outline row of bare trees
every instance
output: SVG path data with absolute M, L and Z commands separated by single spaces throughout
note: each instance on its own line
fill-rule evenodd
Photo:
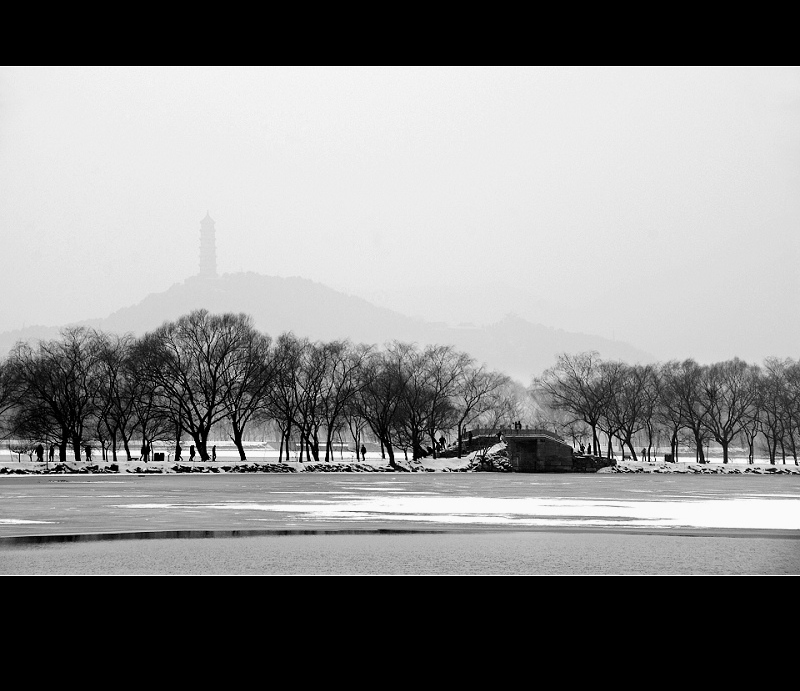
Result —
M 0 366 L 0 418 L 5 436 L 56 444 L 61 462 L 66 461 L 69 450 L 80 460 L 82 445 L 96 440 L 116 458 L 121 448 L 128 459 L 139 453 L 132 443 L 174 442 L 189 436 L 202 460 L 208 460 L 211 434 L 224 425 L 242 460 L 247 459 L 243 442 L 248 426 L 272 423 L 280 432 L 280 457 L 298 444 L 308 460 L 330 459 L 334 440 L 349 432 L 358 449 L 365 439 L 379 442 L 393 465 L 397 448 L 416 458 L 430 448 L 436 453 L 438 435 L 461 434 L 466 425 L 497 423 L 490 416 L 518 414 L 519 397 L 508 377 L 478 365 L 467 355 L 449 346 L 420 347 L 398 341 L 381 348 L 343 341 L 315 342 L 286 333 L 274 340 L 255 329 L 249 316 L 241 314 L 213 314 L 199 309 L 140 337 L 112 335 L 85 328 L 67 328 L 58 339 L 31 344 L 19 342 Z
M 694 445 L 697 461 L 706 462 L 704 447 L 712 441 L 721 447 L 724 463 L 728 463 L 730 446 L 737 440 L 747 446 L 749 459 L 752 464 L 756 440 L 764 440 L 771 464 L 780 453 L 784 463 L 788 454 L 797 462 L 800 445 L 800 361 L 767 359 L 762 367 L 734 359 L 703 366 L 691 359 L 654 365 L 629 365 L 621 362 L 601 360 L 594 351 L 575 355 L 562 354 L 555 364 L 534 381 L 531 391 L 534 398 L 551 411 L 550 420 L 560 420 L 560 432 L 576 440 L 588 437 L 588 449 L 595 454 L 602 455 L 600 436 L 605 438 L 609 457 L 613 454 L 612 440 L 616 439 L 637 460 L 637 441 L 646 440 L 645 453 L 649 458 L 660 437 L 668 438 L 673 456 L 677 461 L 679 445 L 685 441 Z

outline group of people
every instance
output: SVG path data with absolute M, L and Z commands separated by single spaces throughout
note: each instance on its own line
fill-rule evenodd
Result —
M 38 462 L 43 462 L 44 452 L 44 448 L 41 443 L 36 446 L 35 451 L 37 458 Z M 55 451 L 55 445 L 51 443 L 49 450 L 49 461 L 52 462 L 54 461 Z
M 40 463 L 44 461 L 44 445 L 40 443 L 35 448 L 35 452 L 37 459 Z M 84 448 L 85 457 L 87 462 L 91 462 L 92 446 L 87 444 Z M 54 444 L 50 444 L 48 458 L 49 462 L 54 462 L 56 448 Z
M 149 459 L 151 449 L 148 443 L 144 442 L 141 448 L 141 455 L 140 460 L 146 463 Z M 175 449 L 175 462 L 182 460 L 183 447 L 181 445 L 180 441 L 177 441 Z M 190 445 L 189 450 L 189 460 L 194 462 L 196 457 L 196 450 L 194 445 Z M 217 457 L 216 445 L 212 445 L 210 460 L 215 462 Z
M 140 461 L 147 463 L 150 458 L 151 448 L 149 443 L 145 441 L 142 446 L 140 452 Z M 38 462 L 44 462 L 44 446 L 40 442 L 35 448 L 35 452 Z M 85 457 L 87 462 L 91 462 L 92 452 L 92 446 L 87 444 L 84 448 Z M 175 461 L 181 460 L 182 450 L 180 442 L 177 442 L 175 452 Z M 55 445 L 51 444 L 49 450 L 49 461 L 53 463 L 55 455 Z M 211 448 L 211 461 L 217 461 L 216 444 Z M 189 460 L 194 461 L 196 454 L 194 445 L 190 445 L 190 455 Z M 365 457 L 366 449 L 362 446 L 361 450 L 363 458 Z
M 179 440 L 176 444 L 175 453 L 175 461 L 177 462 L 181 460 L 182 456 L 182 447 Z M 194 462 L 196 457 L 196 451 L 194 445 L 190 445 L 189 458 L 190 462 Z M 210 460 L 213 462 L 216 461 L 217 455 L 216 449 L 216 445 L 212 445 Z

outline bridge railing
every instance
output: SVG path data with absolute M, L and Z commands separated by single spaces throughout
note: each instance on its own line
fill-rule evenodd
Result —
M 512 427 L 480 428 L 465 430 L 464 435 L 466 436 L 471 432 L 473 437 L 486 436 L 495 436 L 500 432 L 504 437 L 523 436 L 545 436 L 564 443 L 564 439 L 555 433 L 547 429 L 527 427 L 516 428 Z

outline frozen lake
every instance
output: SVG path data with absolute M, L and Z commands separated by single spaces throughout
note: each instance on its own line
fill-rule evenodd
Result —
M 800 476 L 712 476 L 661 475 L 399 474 L 350 474 L 21 476 L 0 478 L 0 573 L 598 573 L 800 573 Z

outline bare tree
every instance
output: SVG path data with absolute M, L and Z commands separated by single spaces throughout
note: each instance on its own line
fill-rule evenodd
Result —
M 624 453 L 623 446 L 624 442 L 621 430 L 621 424 L 625 420 L 622 397 L 618 396 L 618 389 L 621 385 L 624 373 L 628 366 L 621 362 L 615 361 L 607 361 L 600 363 L 593 387 L 602 397 L 603 403 L 602 412 L 596 427 L 606 436 L 608 458 L 614 458 L 613 443 L 615 438 L 620 440 L 620 453 Z
M 657 365 L 645 365 L 639 367 L 643 381 L 641 414 L 648 441 L 647 452 L 647 461 L 652 460 L 654 446 L 658 446 L 657 441 L 661 436 L 662 431 L 658 424 L 657 412 L 659 405 L 661 383 L 659 370 Z
M 296 404 L 296 412 L 295 423 L 298 428 L 301 445 L 300 455 L 305 450 L 307 460 L 320 461 L 319 445 L 320 441 L 320 430 L 324 422 L 320 402 L 326 386 L 326 374 L 330 367 L 331 351 L 324 343 L 307 343 L 301 352 L 300 365 L 294 380 L 294 393 Z
M 486 364 L 479 367 L 468 366 L 461 371 L 453 398 L 453 402 L 458 416 L 456 422 L 458 445 L 458 458 L 462 455 L 462 442 L 464 429 L 483 414 L 499 405 L 502 393 L 511 380 L 504 374 L 487 370 Z
M 459 352 L 451 346 L 428 346 L 423 351 L 420 364 L 426 381 L 426 386 L 429 392 L 427 413 L 424 427 L 433 451 L 433 457 L 437 458 L 437 434 L 447 432 L 458 425 L 459 415 L 458 405 L 456 401 L 460 386 L 472 362 L 471 358 L 464 353 Z
M 607 386 L 611 389 L 608 407 L 609 428 L 613 429 L 630 451 L 634 461 L 638 460 L 633 441 L 634 435 L 647 426 L 650 400 L 648 388 L 652 369 L 646 366 L 630 366 L 619 363 L 606 363 L 605 373 Z
M 66 462 L 67 447 L 71 444 L 76 462 L 81 459 L 81 446 L 98 410 L 102 379 L 99 364 L 98 336 L 94 330 L 81 327 L 64 329 L 60 339 L 40 342 L 36 348 L 26 343 L 18 343 L 9 356 L 8 365 L 17 395 L 17 404 L 12 425 L 20 436 L 59 440 L 59 461 Z
M 7 419 L 8 414 L 15 406 L 19 397 L 17 389 L 17 385 L 12 376 L 12 369 L 8 362 L 4 360 L 0 362 L 0 439 L 10 431 L 10 425 Z
M 590 428 L 592 433 L 591 445 L 594 454 L 600 455 L 598 427 L 609 403 L 610 390 L 606 384 L 601 368 L 602 363 L 597 352 L 586 352 L 575 355 L 563 354 L 558 356 L 556 365 L 548 369 L 534 383 L 535 389 L 545 395 L 548 407 L 571 413 L 575 419 L 584 421 Z
M 300 414 L 300 400 L 299 387 L 305 353 L 311 345 L 308 339 L 300 339 L 291 333 L 280 334 L 277 340 L 274 354 L 275 368 L 273 384 L 267 394 L 267 404 L 269 413 L 275 420 L 281 434 L 279 460 L 283 459 L 283 450 L 285 445 L 287 461 L 290 457 L 290 447 L 293 429 Z
M 359 413 L 364 419 L 388 456 L 389 463 L 392 467 L 396 467 L 394 448 L 397 441 L 397 431 L 402 425 L 402 417 L 404 413 L 403 399 L 405 383 L 403 363 L 409 350 L 406 345 L 395 343 L 383 351 L 373 352 L 362 365 L 362 385 L 355 401 Z
M 249 324 L 249 317 L 241 314 L 212 315 L 206 310 L 197 310 L 172 322 L 167 323 L 142 338 L 143 359 L 142 364 L 148 380 L 165 398 L 168 404 L 162 411 L 171 418 L 179 438 L 181 431 L 187 432 L 194 441 L 201 460 L 209 460 L 207 445 L 210 429 L 228 414 L 224 403 L 231 380 L 230 371 L 238 361 L 243 327 Z
M 154 350 L 158 344 L 153 338 L 137 339 L 131 346 L 128 357 L 124 361 L 121 370 L 120 390 L 123 401 L 131 400 L 133 416 L 131 438 L 138 432 L 141 436 L 142 444 L 152 445 L 156 441 L 167 442 L 182 438 L 183 427 L 180 423 L 180 408 L 177 402 L 171 401 L 164 390 L 149 378 L 148 370 L 153 359 L 157 360 L 159 356 Z M 123 443 L 128 459 L 131 459 L 130 440 L 123 435 Z
M 783 430 L 781 441 L 783 463 L 785 464 L 787 446 L 792 456 L 796 466 L 798 462 L 798 448 L 800 444 L 800 362 L 791 361 L 785 369 L 785 385 L 781 402 L 782 406 Z
M 762 434 L 762 419 L 763 415 L 762 408 L 763 381 L 764 375 L 760 367 L 753 365 L 753 372 L 755 391 L 755 395 L 750 405 L 747 406 L 742 416 L 741 429 L 741 435 L 744 439 L 748 449 L 748 463 L 753 465 L 755 453 L 755 441 L 760 432 Z
M 319 409 L 322 420 L 326 428 L 325 461 L 330 461 L 332 437 L 344 423 L 344 413 L 349 405 L 359 393 L 364 384 L 361 374 L 362 366 L 371 351 L 371 347 L 361 345 L 355 346 L 348 341 L 333 341 L 322 346 L 326 356 L 324 360 L 323 381 L 319 397 Z
M 390 346 L 388 364 L 390 369 L 401 384 L 401 416 L 397 419 L 396 432 L 403 448 L 410 449 L 414 460 L 427 454 L 422 442 L 426 435 L 430 440 L 430 449 L 435 454 L 436 443 L 435 436 L 437 431 L 444 431 L 455 424 L 454 408 L 450 400 L 460 373 L 469 361 L 467 356 L 457 352 L 451 346 L 429 346 L 420 351 L 415 345 L 396 343 Z
M 702 370 L 700 391 L 700 401 L 705 413 L 702 418 L 703 424 L 709 433 L 721 447 L 723 452 L 723 463 L 729 463 L 729 447 L 731 442 L 741 431 L 747 412 L 756 400 L 758 391 L 755 370 L 743 361 L 735 358 L 724 362 L 714 364 Z
M 685 423 L 685 417 L 683 413 L 683 402 L 678 393 L 679 388 L 675 382 L 680 376 L 680 363 L 673 360 L 660 366 L 658 374 L 658 396 L 655 411 L 655 419 L 658 424 L 664 427 L 669 435 L 672 460 L 677 462 L 679 454 L 679 434 Z
M 702 402 L 702 384 L 704 368 L 690 358 L 681 362 L 669 362 L 662 370 L 663 379 L 662 384 L 662 400 L 668 400 L 679 412 L 682 425 L 690 431 L 695 444 L 697 459 L 701 464 L 706 462 L 703 447 L 708 434 L 705 419 L 707 414 L 706 409 Z
M 771 464 L 775 465 L 777 449 L 785 433 L 786 421 L 786 405 L 789 398 L 787 373 L 793 362 L 789 359 L 767 358 L 764 364 L 764 371 L 759 383 L 759 407 L 761 411 L 761 429 L 766 441 L 769 459 Z
M 127 375 L 127 365 L 131 356 L 135 339 L 129 335 L 120 336 L 103 334 L 98 340 L 98 363 L 101 373 L 100 406 L 97 418 L 99 436 L 104 430 L 110 435 L 113 462 L 117 462 L 117 440 L 121 439 L 128 460 L 131 460 L 130 441 L 136 421 L 136 413 L 135 406 L 138 392 Z
M 251 318 L 241 315 L 231 326 L 231 349 L 228 362 L 221 372 L 221 383 L 222 401 L 231 429 L 229 436 L 238 450 L 241 461 L 246 461 L 246 454 L 243 443 L 245 428 L 253 419 L 260 415 L 265 415 L 268 392 L 274 381 L 277 363 L 271 351 L 271 339 L 266 335 L 260 333 L 253 327 Z

